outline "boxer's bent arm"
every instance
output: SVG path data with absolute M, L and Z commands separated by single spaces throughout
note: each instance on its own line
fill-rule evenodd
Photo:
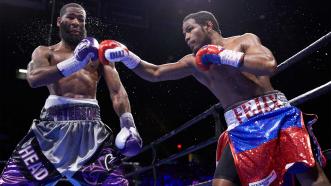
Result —
M 241 39 L 242 39 L 241 44 L 242 49 L 245 54 L 243 64 L 240 68 L 241 72 L 242 71 L 248 72 L 259 76 L 269 76 L 273 75 L 276 70 L 277 66 L 276 60 L 270 50 L 265 47 L 261 44 L 259 39 L 256 35 L 252 34 L 244 34 Z
M 103 71 L 103 76 L 106 82 L 110 95 L 113 105 L 113 107 L 118 116 L 120 116 L 124 113 L 128 112 L 132 112 L 131 111 L 130 105 L 127 93 L 121 82 L 117 71 L 115 68 L 114 64 L 111 64 L 107 65 L 102 65 Z
M 62 78 L 63 77 L 56 66 L 50 66 L 50 63 L 48 59 L 48 48 L 46 47 L 37 47 L 34 51 L 32 55 L 32 59 L 30 63 L 28 64 L 27 73 L 27 80 L 30 86 L 33 88 L 44 86 L 45 86 L 54 82 Z
M 140 64 L 135 68 L 133 70 L 137 75 L 144 79 L 148 81 L 155 82 L 170 80 L 175 80 L 183 78 L 189 76 L 193 74 L 195 70 L 194 65 L 194 58 L 193 56 L 190 60 L 188 56 L 186 56 L 183 58 L 175 63 L 170 63 L 159 65 L 155 65 L 147 62 L 143 60 L 141 60 Z

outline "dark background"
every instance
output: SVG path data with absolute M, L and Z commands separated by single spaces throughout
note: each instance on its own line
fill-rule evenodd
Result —
M 259 36 L 263 44 L 272 51 L 279 64 L 330 31 L 331 25 L 328 6 L 325 1 L 295 0 L 291 1 L 279 0 L 256 0 L 252 1 L 236 0 L 144 0 L 137 1 L 120 0 L 87 0 L 79 1 L 86 9 L 88 13 L 87 27 L 88 35 L 96 37 L 100 42 L 105 39 L 114 39 L 122 42 L 143 59 L 155 64 L 174 62 L 190 52 L 185 43 L 181 28 L 182 20 L 187 14 L 201 10 L 205 10 L 213 12 L 219 21 L 220 27 L 224 37 L 250 32 Z M 55 21 L 58 16 L 59 8 L 70 1 L 55 1 L 55 13 L 52 21 L 54 25 L 52 31 L 51 37 L 49 37 L 53 2 L 44 0 L 0 0 L 0 78 L 1 82 L 0 129 L 0 159 L 7 160 L 15 146 L 28 130 L 33 119 L 38 117 L 41 109 L 48 94 L 47 88 L 31 89 L 26 81 L 17 78 L 17 69 L 26 67 L 31 58 L 32 51 L 39 45 L 47 45 L 50 38 L 52 44 L 57 43 L 59 39 Z M 122 82 L 128 92 L 136 124 L 146 145 L 176 128 L 213 105 L 217 103 L 217 99 L 204 87 L 191 77 L 175 81 L 152 83 L 143 80 L 119 63 L 117 66 Z M 291 99 L 310 90 L 330 81 L 330 72 L 331 46 L 327 45 L 288 69 L 272 78 L 274 88 L 282 91 Z M 193 161 L 186 156 L 164 166 L 159 167 L 159 174 L 171 169 L 178 171 L 177 178 L 192 174 L 198 180 L 203 180 L 202 175 L 209 176 L 213 174 L 216 143 L 192 154 Z M 185 148 L 198 143 L 215 135 L 215 128 L 214 119 L 210 117 L 156 147 L 157 152 L 156 161 L 167 157 L 181 150 L 176 148 L 179 143 Z M 331 93 L 318 97 L 298 106 L 305 112 L 319 114 L 319 120 L 315 126 L 315 133 L 323 150 L 331 148 L 330 126 L 331 116 Z M 119 129 L 118 118 L 113 111 L 106 86 L 102 79 L 99 85 L 97 98 L 101 107 L 103 120 L 117 133 Z M 146 151 L 131 161 L 139 161 L 141 166 L 149 165 L 152 160 L 151 151 Z

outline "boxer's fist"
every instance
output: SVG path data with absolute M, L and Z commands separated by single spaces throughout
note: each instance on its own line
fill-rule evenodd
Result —
M 120 118 L 120 122 L 121 128 L 120 132 L 118 133 L 115 139 L 115 144 L 116 146 L 123 155 L 130 157 L 135 155 L 139 153 L 142 147 L 142 140 L 135 126 L 132 114 L 127 112 L 127 113 L 122 114 Z
M 100 44 L 98 53 L 100 62 L 105 65 L 109 64 L 109 62 L 116 62 L 111 60 L 106 59 L 105 55 L 105 51 L 109 49 L 113 49 L 117 47 L 124 48 L 126 50 L 127 50 L 126 46 L 125 46 L 118 42 L 114 40 L 105 40 L 100 43 Z
M 219 60 L 218 54 L 223 50 L 223 48 L 219 46 L 213 45 L 206 45 L 201 48 L 200 48 L 196 54 L 196 58 L 195 56 L 197 66 L 202 70 L 207 70 L 209 69 L 211 64 L 214 64 L 216 60 Z
M 74 55 L 77 61 L 83 61 L 81 62 L 87 61 L 87 63 L 90 59 L 93 60 L 97 60 L 98 58 L 98 53 L 99 45 L 98 41 L 94 38 L 90 37 L 86 37 L 88 38 L 83 39 L 77 46 L 74 51 Z
M 65 77 L 70 75 L 78 71 L 86 66 L 90 59 L 94 60 L 98 59 L 98 51 L 99 45 L 98 41 L 94 38 L 90 37 L 86 37 L 88 38 L 83 39 L 76 47 L 74 51 L 74 55 L 71 57 L 57 64 L 57 67 L 62 74 Z
M 203 70 L 208 70 L 211 64 L 222 64 L 229 65 L 235 67 L 240 67 L 242 63 L 243 59 L 244 53 L 231 50 L 224 49 L 223 47 L 216 45 L 206 45 L 199 49 L 196 55 L 196 63 L 199 68 Z
M 133 69 L 140 63 L 141 59 L 136 55 L 130 51 L 128 50 L 126 46 L 116 41 L 112 40 L 106 40 L 102 42 L 101 42 L 99 50 L 99 59 L 100 57 L 102 63 L 107 65 L 110 61 L 112 63 L 121 61 L 124 64 L 130 69 Z

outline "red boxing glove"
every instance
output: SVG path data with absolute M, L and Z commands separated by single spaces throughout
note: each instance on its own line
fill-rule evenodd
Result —
M 125 48 L 127 51 L 127 48 L 122 44 L 114 40 L 106 40 L 102 41 L 99 45 L 99 48 L 98 53 L 100 62 L 105 65 L 108 65 L 110 63 L 105 57 L 105 51 L 108 49 L 112 49 L 120 46 Z
M 102 64 L 106 64 L 118 62 L 121 62 L 130 69 L 133 69 L 137 67 L 141 61 L 141 59 L 136 55 L 133 52 L 129 51 L 127 47 L 119 42 L 112 40 L 106 40 L 102 42 L 101 42 L 99 50 L 99 58 Z
M 196 59 L 196 63 L 198 67 L 198 68 L 204 71 L 210 70 L 209 69 L 211 64 L 215 64 L 211 61 L 210 61 L 208 56 L 213 55 L 217 55 L 224 50 L 224 48 L 220 46 L 214 45 L 206 45 L 201 48 L 200 48 L 196 54 L 195 61 Z
M 242 65 L 244 57 L 244 53 L 232 50 L 224 49 L 223 47 L 216 45 L 207 45 L 198 50 L 198 51 L 196 55 L 196 63 L 199 68 L 203 70 L 208 70 L 211 64 L 224 65 L 228 65 L 233 67 L 238 68 Z

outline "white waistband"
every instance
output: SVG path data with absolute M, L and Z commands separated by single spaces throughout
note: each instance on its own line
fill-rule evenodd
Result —
M 45 103 L 44 108 L 47 109 L 52 106 L 60 105 L 64 104 L 68 104 L 73 103 L 71 104 L 80 103 L 86 103 L 91 104 L 98 105 L 98 101 L 95 99 L 81 99 L 65 97 L 61 96 L 53 95 L 49 95 Z
M 228 126 L 228 130 L 230 130 L 234 128 L 240 124 L 246 121 L 250 118 L 259 114 L 266 113 L 286 106 L 290 106 L 290 105 L 286 98 L 284 94 L 280 92 L 275 92 L 277 93 L 273 93 L 265 95 L 249 100 L 230 110 L 224 113 L 225 119 Z

